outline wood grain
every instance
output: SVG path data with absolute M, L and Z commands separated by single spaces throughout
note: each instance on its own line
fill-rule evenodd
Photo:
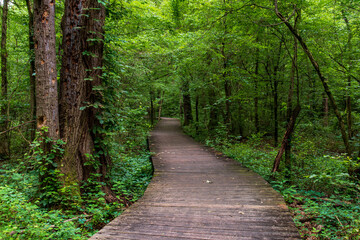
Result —
M 181 132 L 179 120 L 163 118 L 152 133 L 150 141 L 151 149 L 155 154 L 153 158 L 155 170 L 154 176 L 143 197 L 136 203 L 92 237 L 91 240 L 120 239 L 168 239 L 205 239 L 209 240 L 258 239 L 301 239 L 283 199 L 268 183 L 257 174 L 243 167 L 234 160 L 218 156 Z

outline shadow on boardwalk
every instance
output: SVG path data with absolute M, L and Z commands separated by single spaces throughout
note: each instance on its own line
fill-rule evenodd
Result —
M 300 239 L 298 232 L 292 221 L 290 214 L 281 196 L 264 180 L 257 174 L 242 167 L 235 161 L 217 157 L 201 145 L 182 133 L 179 121 L 174 119 L 163 118 L 152 133 L 151 140 L 151 150 L 157 154 L 153 157 L 155 171 L 154 177 L 142 199 L 136 203 L 92 237 L 91 240 L 100 239 L 205 239 L 221 240 L 232 239 Z

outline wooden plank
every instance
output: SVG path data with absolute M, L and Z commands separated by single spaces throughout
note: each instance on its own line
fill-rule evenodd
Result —
M 281 195 L 271 188 L 269 184 L 257 174 L 243 167 L 239 163 L 227 158 L 217 156 L 213 151 L 209 150 L 182 133 L 178 120 L 172 119 L 163 119 L 152 133 L 150 144 L 152 151 L 156 153 L 153 159 L 155 170 L 155 174 L 142 199 L 141 199 L 90 239 L 150 239 L 212 239 L 216 240 L 251 239 L 301 239 Z

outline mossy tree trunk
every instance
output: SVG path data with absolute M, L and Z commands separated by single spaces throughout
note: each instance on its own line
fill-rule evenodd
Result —
M 101 144 L 103 137 L 99 130 L 103 129 L 97 117 L 101 110 L 101 92 L 95 88 L 101 87 L 104 35 L 103 28 L 105 17 L 105 6 L 96 0 L 67 0 L 65 4 L 65 11 L 62 24 L 63 36 L 63 53 L 61 73 L 60 100 L 61 138 L 66 141 L 65 153 L 61 161 L 61 172 L 64 174 L 62 180 L 65 187 L 72 187 L 71 192 L 76 195 L 81 195 L 81 186 L 91 178 L 92 182 L 106 182 L 106 175 L 108 167 L 111 163 L 109 158 L 106 155 L 105 150 Z M 109 202 L 119 201 L 106 183 L 100 188 L 105 194 L 105 200 Z

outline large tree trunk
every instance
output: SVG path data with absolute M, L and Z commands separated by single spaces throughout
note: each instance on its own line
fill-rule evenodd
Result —
M 34 0 L 34 43 L 36 78 L 36 114 L 37 118 L 36 120 L 37 128 L 41 134 L 41 138 L 38 139 L 45 154 L 52 153 L 54 142 L 59 139 L 59 127 L 58 104 L 57 78 L 56 59 L 55 26 L 55 5 L 54 0 Z M 54 170 L 54 164 L 48 161 L 42 162 L 41 168 L 46 170 L 40 170 L 39 178 L 40 184 L 40 191 L 49 191 L 49 188 L 56 188 L 53 184 L 54 176 L 51 170 Z M 47 194 L 40 196 L 46 203 L 51 203 L 48 198 L 52 198 Z M 51 161 L 58 161 L 57 157 Z M 52 189 L 51 191 L 56 191 L 56 189 Z
M 58 100 L 57 83 L 56 56 L 55 29 L 55 4 L 53 0 L 34 0 L 34 37 L 35 57 L 36 79 L 36 103 L 37 129 L 40 130 L 47 127 L 47 132 L 42 131 L 45 136 L 55 140 L 59 138 Z
M 32 8 L 30 0 L 26 0 L 27 7 L 29 19 L 28 27 L 29 35 L 28 37 L 29 41 L 29 48 L 30 62 L 29 60 L 30 66 L 29 72 L 30 86 L 30 116 L 31 120 L 37 120 L 36 119 L 36 105 L 35 84 L 35 71 L 34 50 L 34 22 Z M 34 121 L 34 122 L 30 124 L 30 140 L 33 141 L 35 137 L 36 127 L 36 122 Z
M 338 120 L 341 132 L 342 137 L 347 154 L 350 155 L 352 154 L 352 150 L 349 141 L 344 122 L 342 118 L 342 116 L 336 103 L 334 96 L 333 96 L 327 83 L 327 80 L 323 75 L 320 69 L 319 65 L 316 61 L 304 40 L 302 38 L 288 21 L 279 11 L 278 8 L 278 1 L 274 0 L 275 10 L 276 15 L 282 20 L 291 32 L 297 39 L 302 47 L 305 53 L 308 57 L 318 75 L 321 82 L 324 88 L 325 93 L 328 95 L 331 104 L 335 114 Z
M 106 177 L 107 169 L 110 163 L 101 144 L 103 137 L 99 132 L 101 125 L 97 117 L 101 108 L 101 94 L 93 88 L 101 85 L 104 34 L 103 29 L 105 14 L 105 9 L 103 5 L 96 0 L 67 0 L 65 4 L 65 11 L 62 24 L 63 34 L 63 54 L 61 74 L 60 99 L 61 137 L 66 141 L 65 153 L 61 161 L 61 171 L 64 175 L 62 181 L 65 186 L 69 187 L 73 186 L 72 193 L 80 195 L 80 186 L 96 174 L 94 181 L 102 182 L 106 182 Z M 107 202 L 119 201 L 108 185 L 104 185 L 101 190 L 106 193 L 105 198 Z
M 4 0 L 2 15 L 2 23 L 1 46 L 1 98 L 2 102 L 0 106 L 1 106 L 0 127 L 0 132 L 6 131 L 9 127 L 8 100 L 8 90 L 7 67 L 7 51 L 6 47 L 7 35 L 8 8 L 8 0 Z M 4 159 L 8 159 L 10 155 L 10 139 L 9 132 L 0 135 L 0 160 Z

